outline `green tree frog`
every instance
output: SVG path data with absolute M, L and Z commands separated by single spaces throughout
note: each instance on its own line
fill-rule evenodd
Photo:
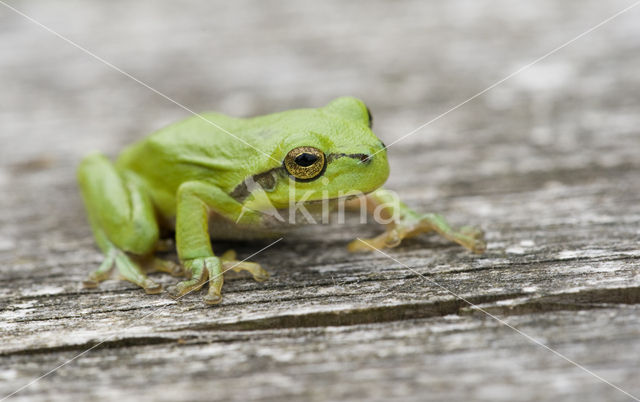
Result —
M 291 214 L 277 212 L 291 210 L 292 202 L 306 206 L 333 205 L 347 195 L 362 194 L 367 208 L 391 219 L 385 232 L 375 238 L 349 243 L 349 250 L 354 251 L 397 246 L 402 240 L 425 232 L 434 231 L 476 253 L 482 253 L 485 248 L 482 231 L 469 227 L 452 229 L 441 215 L 417 213 L 401 202 L 394 202 L 393 193 L 381 187 L 390 173 L 385 146 L 371 130 L 371 115 L 363 102 L 353 97 L 341 97 L 320 108 L 297 109 L 253 118 L 234 118 L 213 112 L 192 117 L 164 128 L 125 149 L 114 164 L 98 152 L 84 158 L 78 169 L 78 181 L 96 242 L 105 255 L 104 263 L 83 282 L 88 287 L 96 287 L 116 267 L 121 277 L 140 286 L 149 294 L 161 292 L 161 287 L 146 276 L 149 271 L 161 271 L 187 278 L 167 290 L 176 297 L 210 284 L 204 302 L 214 305 L 222 300 L 223 271 L 232 266 L 235 271 L 246 270 L 258 281 L 268 279 L 268 273 L 258 264 L 251 262 L 237 262 L 233 250 L 216 257 L 211 246 L 211 238 L 254 238 L 283 233 L 301 222 L 292 222 Z M 174 230 L 179 264 L 156 258 L 161 230 Z

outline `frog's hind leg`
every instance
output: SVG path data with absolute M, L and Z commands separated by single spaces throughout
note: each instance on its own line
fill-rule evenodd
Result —
M 140 264 L 129 255 L 106 241 L 107 252 L 104 259 L 99 268 L 88 275 L 87 279 L 83 281 L 84 288 L 94 288 L 98 286 L 99 282 L 106 280 L 110 277 L 114 267 L 116 267 L 121 278 L 134 283 L 140 286 L 149 294 L 155 294 L 161 292 L 162 287 L 146 277 L 146 275 Z M 153 264 L 153 268 L 159 270 L 161 263 L 159 259 L 154 259 Z M 168 261 L 162 261 L 162 266 L 167 268 L 166 272 L 173 273 L 168 271 L 170 264 L 164 264 Z
M 431 213 L 421 214 L 414 211 L 398 200 L 396 195 L 384 189 L 379 189 L 367 195 L 365 199 L 367 208 L 371 211 L 377 213 L 380 207 L 381 217 L 391 218 L 384 233 L 372 239 L 356 239 L 347 246 L 350 251 L 361 251 L 397 247 L 403 239 L 414 237 L 420 234 L 434 231 L 449 240 L 458 243 L 473 252 L 480 254 L 485 251 L 486 245 L 482 230 L 467 226 L 457 229 L 449 225 L 442 215 Z
M 159 236 L 159 231 L 152 203 L 142 187 L 134 179 L 119 171 L 107 158 L 100 154 L 91 154 L 83 160 L 78 170 L 78 180 L 96 242 L 106 256 L 100 268 L 92 273 L 85 282 L 85 286 L 94 287 L 101 281 L 108 278 L 113 266 L 116 267 L 121 277 L 144 288 L 147 293 L 159 293 L 162 287 L 147 278 L 139 262 L 144 257 L 153 253 Z

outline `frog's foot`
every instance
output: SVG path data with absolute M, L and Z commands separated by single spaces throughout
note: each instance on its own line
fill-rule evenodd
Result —
M 387 231 L 373 238 L 357 239 L 350 242 L 347 247 L 350 252 L 373 251 L 378 249 L 391 248 L 395 247 L 400 244 L 402 239 L 399 235 L 398 231 L 394 229 L 388 229 Z
M 485 252 L 486 248 L 486 242 L 484 237 L 484 233 L 481 229 L 471 226 L 463 226 L 456 230 L 450 229 L 446 231 L 435 230 L 444 237 L 461 245 L 476 254 L 481 254 Z
M 415 218 L 402 220 L 390 226 L 387 231 L 376 237 L 371 239 L 353 240 L 348 246 L 349 251 L 354 252 L 396 247 L 400 244 L 403 239 L 414 237 L 420 234 L 435 231 L 447 239 L 457 243 L 475 253 L 481 254 L 485 251 L 486 245 L 484 238 L 484 233 L 479 229 L 467 226 L 461 228 L 457 230 L 450 227 L 446 221 L 441 215 L 433 214 L 427 214 Z
M 156 294 L 162 292 L 162 286 L 147 278 L 146 274 L 139 264 L 124 252 L 114 247 L 107 254 L 105 259 L 97 271 L 93 271 L 83 283 L 84 287 L 93 288 L 97 286 L 99 282 L 108 279 L 114 266 L 116 267 L 121 278 L 136 284 L 143 288 L 147 294 Z
M 184 276 L 185 272 L 181 265 L 169 260 L 165 260 L 158 258 L 154 258 L 149 267 L 151 272 L 162 272 L 167 273 L 175 277 Z
M 101 282 L 109 278 L 111 275 L 115 262 L 115 249 L 114 249 L 108 253 L 98 269 L 90 273 L 86 279 L 82 282 L 83 288 L 96 288 L 99 284 Z
M 122 251 L 117 250 L 115 257 L 115 264 L 119 274 L 122 279 L 126 280 L 138 285 L 144 289 L 147 294 L 159 294 L 162 290 L 162 286 L 156 283 L 147 277 L 144 271 L 138 263 L 132 260 L 132 258 Z
M 188 293 L 199 290 L 209 281 L 209 289 L 207 294 L 204 298 L 205 303 L 210 304 L 216 304 L 222 301 L 221 291 L 223 283 L 222 261 L 217 257 L 211 256 L 207 257 L 196 258 L 183 261 L 183 267 L 190 279 L 180 282 L 174 286 L 169 287 L 168 291 L 170 295 L 176 298 L 182 297 Z
M 486 250 L 486 242 L 484 236 L 484 232 L 480 229 L 476 227 L 470 226 L 462 226 L 458 231 L 460 235 L 465 236 L 468 240 L 470 246 L 463 245 L 474 253 L 481 254 Z
M 246 271 L 250 273 L 256 281 L 261 282 L 265 281 L 269 279 L 269 273 L 257 263 L 242 261 L 238 261 L 234 250 L 227 250 L 220 258 L 222 262 L 223 272 L 227 272 L 229 270 L 236 272 Z
M 147 294 L 156 294 L 162 291 L 161 285 L 157 284 L 153 281 L 147 278 L 146 274 L 139 264 L 124 252 L 114 247 L 107 254 L 104 261 L 98 269 L 90 274 L 83 284 L 84 288 L 94 288 L 98 286 L 99 282 L 106 280 L 110 277 L 114 266 L 116 267 L 121 278 L 136 284 L 143 288 Z

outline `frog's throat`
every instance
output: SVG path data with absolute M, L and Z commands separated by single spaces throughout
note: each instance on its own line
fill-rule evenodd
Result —
M 250 176 L 244 180 L 233 189 L 229 195 L 237 201 L 242 203 L 256 190 L 272 191 L 276 186 L 279 180 L 287 178 L 288 174 L 283 165 L 278 167 Z M 362 163 L 370 163 L 369 155 L 361 153 L 348 154 L 342 153 L 332 153 L 327 156 L 327 165 L 340 158 L 346 157 L 358 160 Z M 323 174 L 317 177 L 322 177 Z

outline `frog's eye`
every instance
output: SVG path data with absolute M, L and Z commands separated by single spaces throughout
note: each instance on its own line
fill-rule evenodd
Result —
M 308 146 L 303 146 L 295 148 L 287 153 L 283 163 L 286 170 L 291 177 L 298 181 L 310 181 L 317 178 L 323 174 L 326 166 L 326 159 L 324 153 L 320 150 L 316 148 Z

